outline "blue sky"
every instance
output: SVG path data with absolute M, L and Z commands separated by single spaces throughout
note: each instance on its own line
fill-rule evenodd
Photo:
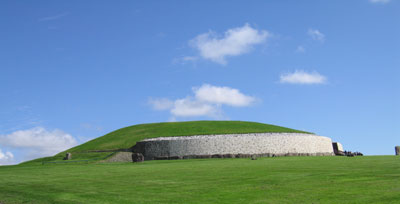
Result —
M 395 145 L 400 145 L 400 2 L 396 0 L 318 1 L 305 1 L 96 1 L 0 1 L 0 164 L 11 164 L 34 158 L 50 155 L 122 127 L 143 123 L 171 121 L 200 120 L 237 120 L 261 122 L 314 132 L 342 143 L 345 149 L 362 152 L 370 155 L 393 154 Z

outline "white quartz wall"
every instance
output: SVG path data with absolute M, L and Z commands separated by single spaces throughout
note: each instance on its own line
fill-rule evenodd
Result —
M 266 154 L 283 155 L 287 154 L 302 155 L 334 155 L 331 138 L 311 134 L 295 133 L 254 133 L 252 134 L 238 134 L 216 135 L 183 136 L 177 137 L 161 137 L 148 139 L 141 141 L 144 155 L 148 159 L 152 159 L 156 157 L 172 157 L 176 156 L 181 157 L 191 155 L 205 155 L 228 154 L 252 154 L 259 155 Z
M 343 153 L 344 150 L 342 144 L 338 142 L 336 142 L 338 147 L 338 151 L 342 151 Z

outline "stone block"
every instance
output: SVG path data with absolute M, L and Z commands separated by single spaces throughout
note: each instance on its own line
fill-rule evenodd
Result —
M 343 148 L 342 144 L 337 142 L 333 142 L 332 144 L 334 153 L 336 155 L 340 155 L 338 156 L 342 155 L 343 151 L 344 151 Z
M 182 159 L 182 157 L 180 156 L 171 156 L 167 159 L 171 160 L 175 160 Z
M 135 162 L 143 162 L 144 161 L 144 157 L 143 154 L 139 153 L 133 153 L 132 156 L 132 161 Z
M 66 153 L 66 156 L 62 159 L 65 160 L 71 160 L 72 158 L 72 154 L 70 153 Z
M 210 157 L 212 158 L 224 158 L 223 155 L 219 154 L 215 154 Z
M 233 154 L 225 154 L 224 153 L 223 158 L 235 158 L 235 155 Z
M 199 159 L 203 159 L 212 158 L 212 155 L 195 155 L 194 157 Z
M 238 154 L 237 153 L 236 158 L 249 158 L 252 156 L 249 154 Z
M 167 156 L 158 156 L 154 157 L 154 160 L 167 160 L 170 158 Z

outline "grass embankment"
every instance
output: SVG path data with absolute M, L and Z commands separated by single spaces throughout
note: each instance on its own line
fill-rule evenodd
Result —
M 78 152 L 73 153 L 72 159 L 67 161 L 63 160 L 64 156 L 65 158 L 65 153 L 63 152 L 51 157 L 48 157 L 40 158 L 24 162 L 19 165 L 22 165 L 39 164 L 51 162 L 66 162 L 64 163 L 71 162 L 69 163 L 80 162 L 93 163 L 108 157 L 112 155 L 114 153 L 112 152 L 96 152 L 80 153 L 76 153 Z
M 0 166 L 0 203 L 139 203 L 280 203 L 398 203 L 400 199 L 400 157 L 390 156 L 349 157 L 293 157 L 261 158 L 257 160 L 243 159 L 172 160 L 168 161 L 148 161 L 140 163 L 69 164 L 32 165 L 14 166 Z
M 132 147 L 139 141 L 148 138 L 161 137 L 182 136 L 201 135 L 224 134 L 254 133 L 275 132 L 282 133 L 280 132 L 293 133 L 309 133 L 307 132 L 301 131 L 283 127 L 255 122 L 233 121 L 191 121 L 187 122 L 177 122 L 161 123 L 141 124 L 127 127 L 117 130 L 75 147 L 60 153 L 53 157 L 51 157 L 35 160 L 37 162 L 62 160 L 66 152 L 74 153 L 72 157 L 74 160 L 81 159 L 88 159 L 87 154 L 82 152 L 94 150 L 103 150 L 124 149 Z M 100 153 L 92 153 L 91 158 L 96 158 L 92 155 L 98 154 L 97 158 L 99 158 L 105 154 Z
M 103 150 L 110 149 L 129 148 L 136 144 L 136 142 L 147 138 L 179 136 L 201 135 L 224 134 L 247 133 L 278 132 L 287 132 L 308 133 L 305 132 L 283 127 L 255 122 L 231 121 L 190 121 L 188 122 L 179 122 L 159 123 L 143 124 L 126 127 L 115 131 L 70 149 L 67 151 L 74 152 L 93 150 Z

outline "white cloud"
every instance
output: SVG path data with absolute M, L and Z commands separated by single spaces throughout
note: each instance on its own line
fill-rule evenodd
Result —
M 312 37 L 311 38 L 318 41 L 323 42 L 325 41 L 325 35 L 318 30 L 316 29 L 309 29 L 308 31 L 308 35 Z
M 194 93 L 197 100 L 202 101 L 209 103 L 222 104 L 233 106 L 247 106 L 254 102 L 254 98 L 243 94 L 237 89 L 235 89 L 228 87 L 220 87 L 214 86 L 207 84 L 205 84 L 198 88 L 193 88 Z
M 170 109 L 174 106 L 174 102 L 166 98 L 154 99 L 150 98 L 148 102 L 149 102 L 150 105 L 152 105 L 153 109 L 158 110 L 166 110 Z
M 67 149 L 77 145 L 77 141 L 69 134 L 57 129 L 49 131 L 42 127 L 36 127 L 31 129 L 25 130 L 19 130 L 7 135 L 0 135 L 0 143 L 4 146 L 15 148 L 21 148 L 29 153 L 28 157 L 31 158 L 34 156 L 37 157 L 50 156 Z
M 69 15 L 69 13 L 67 12 L 63 13 L 61 13 L 56 15 L 44 17 L 37 20 L 39 21 L 50 21 L 59 19 L 65 16 Z
M 390 2 L 392 0 L 368 0 L 372 3 L 375 3 L 386 4 Z
M 302 46 L 298 46 L 296 50 L 296 52 L 301 53 L 303 53 L 307 50 Z
M 199 58 L 200 57 L 194 56 L 184 56 L 182 57 L 174 58 L 172 61 L 173 64 L 180 64 L 184 65 L 190 63 L 195 64 L 196 62 Z
M 190 41 L 190 45 L 197 49 L 200 53 L 200 56 L 204 58 L 220 64 L 225 64 L 227 63 L 225 58 L 229 56 L 237 56 L 249 52 L 254 45 L 263 43 L 271 35 L 265 30 L 258 30 L 253 28 L 246 23 L 243 27 L 239 27 L 230 29 L 225 32 L 223 37 L 218 37 L 215 33 L 211 31 L 207 33 L 201 34 L 196 37 Z
M 316 72 L 308 73 L 304 71 L 300 70 L 296 70 L 295 72 L 291 73 L 282 74 L 280 77 L 280 81 L 281 83 L 300 84 L 322 84 L 326 82 L 326 77 Z
M 13 164 L 14 159 L 14 155 L 10 152 L 9 151 L 5 152 L 3 152 L 0 148 L 0 165 L 4 165 Z
M 189 98 L 185 98 L 183 99 L 179 99 L 175 101 L 174 106 L 170 111 L 174 116 L 186 117 L 203 116 L 216 117 L 217 113 L 219 112 L 218 107 L 214 106 L 214 105 L 202 102 L 197 100 L 193 100 Z
M 199 58 L 198 57 L 192 56 L 186 56 L 182 57 L 182 60 L 185 61 L 195 61 Z
M 206 116 L 214 118 L 219 118 L 222 114 L 221 106 L 226 105 L 236 107 L 242 107 L 251 105 L 255 101 L 255 97 L 248 96 L 242 93 L 238 89 L 234 89 L 229 87 L 222 87 L 214 86 L 207 84 L 205 84 L 200 87 L 193 87 L 192 89 L 194 96 L 189 96 L 185 98 L 178 99 L 174 101 L 167 99 L 163 98 L 159 99 L 150 99 L 149 102 L 152 106 L 154 110 L 169 110 L 174 120 L 178 117 L 187 117 Z
M 80 124 L 81 128 L 82 128 L 86 130 L 93 131 L 91 130 L 98 131 L 102 131 L 104 128 L 100 126 L 95 125 L 90 123 L 82 123 Z

